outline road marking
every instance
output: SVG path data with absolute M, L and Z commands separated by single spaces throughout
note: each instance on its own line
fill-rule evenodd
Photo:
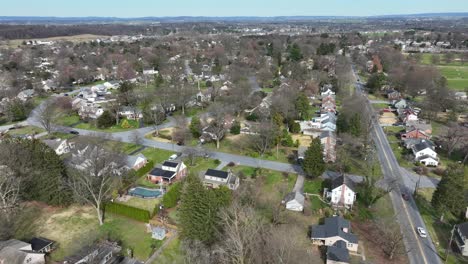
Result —
M 416 233 L 414 224 L 409 214 L 405 201 L 400 197 L 401 200 L 407 217 L 411 226 L 412 230 L 412 234 L 416 237 L 416 241 L 419 249 L 423 258 L 424 263 L 428 263 L 426 257 L 422 248 L 420 239 L 416 236 Z M 375 129 L 375 134 L 376 134 L 380 145 L 386 160 L 389 166 L 391 172 L 393 173 L 393 172 L 390 161 L 387 155 L 385 150 L 384 150 L 382 141 L 380 136 L 377 130 L 377 128 L 373 128 Z

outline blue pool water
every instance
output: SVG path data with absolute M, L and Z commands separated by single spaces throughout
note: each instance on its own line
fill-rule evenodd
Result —
M 162 195 L 162 194 L 161 190 L 157 189 L 151 189 L 140 187 L 137 187 L 130 189 L 128 193 L 130 195 L 142 198 L 156 198 Z

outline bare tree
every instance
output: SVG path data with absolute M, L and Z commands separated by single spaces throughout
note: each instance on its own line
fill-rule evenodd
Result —
M 267 151 L 271 149 L 275 142 L 278 136 L 278 129 L 272 122 L 268 121 L 264 121 L 257 126 L 254 130 L 255 134 L 250 136 L 251 146 L 263 156 Z
M 175 118 L 175 128 L 172 133 L 172 139 L 178 143 L 179 144 L 183 144 L 191 138 L 191 134 L 188 128 L 188 119 L 183 116 L 178 116 L 176 117 Z
M 199 149 L 192 147 L 185 147 L 183 153 L 186 157 L 189 162 L 189 165 L 191 166 L 195 165 L 194 164 L 195 159 L 201 155 L 202 153 Z
M 153 106 L 149 111 L 150 119 L 152 121 L 155 132 L 154 132 L 157 137 L 159 134 L 159 125 L 166 119 L 166 115 L 161 105 L 161 107 L 157 106 Z
M 448 156 L 451 157 L 451 156 L 453 152 L 456 148 L 458 146 L 464 141 L 468 140 L 468 129 L 459 125 L 456 123 L 451 123 L 446 133 L 443 138 L 443 140 L 445 147 L 446 147 Z
M 380 232 L 379 241 L 380 246 L 387 257 L 392 261 L 396 256 L 401 255 L 408 253 L 405 248 L 404 241 L 404 237 L 398 225 L 393 221 L 392 222 L 388 221 L 381 221 L 373 224 L 377 225 Z
M 70 182 L 70 186 L 77 200 L 87 203 L 93 207 L 96 211 L 100 226 L 104 223 L 102 206 L 111 198 L 111 193 L 116 188 L 120 176 L 124 173 L 122 170 L 124 163 L 123 156 L 118 153 L 108 151 L 103 147 L 103 143 L 96 142 L 84 145 L 77 143 L 73 161 L 75 169 L 71 170 Z
M 14 175 L 12 171 L 6 166 L 2 165 L 0 168 L 0 210 L 7 218 L 12 210 L 18 205 L 19 201 L 20 183 L 20 179 Z
M 43 128 L 50 134 L 51 130 L 52 130 L 54 121 L 58 118 L 60 114 L 59 113 L 56 109 L 55 101 L 53 100 L 47 100 L 42 103 L 36 111 L 37 111 L 37 116 L 38 120 Z
M 224 136 L 227 130 L 226 123 L 227 110 L 226 107 L 219 103 L 214 103 L 216 104 L 211 105 L 209 109 L 208 110 L 209 116 L 206 118 L 205 123 L 209 124 L 207 131 L 212 134 L 213 140 L 215 140 L 217 149 L 219 149 L 220 143 L 220 142 Z

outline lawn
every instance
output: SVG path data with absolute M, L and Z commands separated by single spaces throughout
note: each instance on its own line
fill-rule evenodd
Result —
M 64 115 L 54 121 L 54 123 L 59 125 L 66 126 L 71 126 L 80 122 L 81 121 L 79 116 L 76 114 L 72 114 L 74 115 Z
M 15 135 L 28 135 L 37 134 L 41 133 L 45 131 L 44 129 L 32 126 L 25 126 L 23 127 L 11 130 L 8 130 L 8 134 Z
M 195 173 L 195 175 L 200 175 L 200 173 L 204 173 L 210 168 L 215 169 L 218 165 L 218 164 L 214 159 L 210 159 L 199 157 L 198 157 L 194 159 L 193 165 L 190 165 L 190 161 L 186 159 L 185 158 L 184 162 L 187 166 L 190 173 Z
M 128 155 L 133 152 L 141 148 L 143 146 L 132 143 L 128 143 L 117 141 L 110 140 L 106 142 L 106 144 L 107 146 L 112 149 L 117 149 L 124 153 Z
M 220 148 L 216 149 L 216 142 L 210 142 L 203 145 L 208 149 L 228 153 L 247 156 L 265 160 L 276 161 L 285 163 L 289 163 L 289 156 L 293 155 L 294 148 L 282 147 L 278 147 L 278 152 L 275 146 L 269 151 L 268 151 L 261 157 L 258 152 L 250 149 L 246 146 L 245 142 L 248 140 L 247 135 L 237 135 L 224 138 L 220 143 Z
M 118 202 L 120 203 L 135 207 L 142 209 L 147 210 L 151 213 L 154 210 L 155 206 L 159 204 L 160 203 L 160 199 L 159 198 L 149 199 L 145 199 L 137 197 L 131 197 L 128 201 L 122 202 Z
M 166 150 L 147 147 L 149 148 L 144 149 L 141 153 L 147 157 L 148 159 L 153 161 L 155 165 L 161 163 L 169 158 L 175 152 Z
M 76 137 L 76 135 L 69 133 L 55 132 L 53 132 L 41 138 L 46 139 L 54 139 L 58 138 L 63 139 L 70 139 Z
M 181 243 L 180 239 L 177 237 L 171 241 L 169 242 L 162 252 L 155 260 L 152 264 L 166 263 L 177 264 L 183 264 L 185 263 L 183 250 L 182 252 L 181 247 Z
M 75 126 L 75 128 L 89 130 L 104 132 L 111 132 L 109 133 L 117 132 L 121 132 L 131 130 L 138 128 L 139 128 L 139 122 L 135 120 L 127 120 L 130 127 L 126 128 L 125 128 L 121 126 L 126 119 L 122 119 L 119 125 L 114 125 L 108 128 L 104 129 L 97 128 L 94 124 L 90 123 L 81 123 Z
M 262 91 L 266 93 L 270 93 L 274 91 L 273 90 L 274 88 L 265 87 L 261 89 Z
M 434 209 L 430 203 L 430 201 L 432 198 L 432 192 L 423 189 L 419 189 L 416 197 L 416 201 L 421 215 L 426 226 L 427 230 L 437 249 L 437 250 L 441 256 L 445 256 L 445 252 L 448 242 L 450 238 L 450 233 L 452 229 L 452 224 L 456 223 L 457 221 L 456 217 L 449 213 L 446 213 L 444 217 L 444 222 L 439 221 L 440 219 L 440 214 Z M 467 263 L 468 259 L 461 256 L 451 253 L 447 262 L 448 263 Z
M 304 182 L 304 186 L 303 189 L 304 193 L 316 194 L 320 194 L 322 193 L 323 185 L 323 180 L 321 179 L 317 179 L 313 180 L 307 180 Z
M 372 104 L 372 107 L 377 110 L 384 109 L 389 107 L 389 104 L 383 103 L 374 103 L 376 104 Z
M 460 66 L 463 65 L 460 61 L 456 61 L 454 60 L 448 64 L 445 62 L 444 58 L 444 54 L 437 54 L 423 53 L 421 54 L 422 58 L 421 63 L 424 64 L 429 65 L 433 65 L 432 60 L 432 56 L 435 55 L 439 55 L 440 59 L 440 63 L 436 65 L 456 66 Z M 456 55 L 455 54 L 454 59 L 459 57 L 460 56 Z
M 63 260 L 67 256 L 71 255 L 78 251 L 83 247 L 91 244 L 98 239 L 110 239 L 122 242 L 122 253 L 127 254 L 127 248 L 131 248 L 135 257 L 141 260 L 145 260 L 149 257 L 153 250 L 153 246 L 159 246 L 160 242 L 151 239 L 150 233 L 146 233 L 146 228 L 144 223 L 135 221 L 131 219 L 111 214 L 106 215 L 104 226 L 99 226 L 94 209 L 88 206 L 72 206 L 64 209 L 50 207 L 42 208 L 42 214 L 37 220 L 37 225 L 41 227 L 38 231 L 37 235 L 46 237 L 58 242 L 58 248 L 51 255 L 52 260 L 57 261 Z

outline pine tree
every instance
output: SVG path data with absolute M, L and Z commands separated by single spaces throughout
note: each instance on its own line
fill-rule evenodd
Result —
M 447 211 L 447 210 L 458 216 L 466 207 L 465 193 L 464 186 L 464 169 L 462 165 L 450 165 L 447 170 L 445 176 L 443 176 L 436 189 L 433 195 L 431 203 L 433 206 L 441 212 Z
M 309 115 L 311 107 L 309 101 L 309 100 L 305 94 L 304 93 L 300 93 L 295 103 L 295 108 L 298 115 L 299 119 L 304 120 L 305 120 L 309 119 L 310 115 Z
M 202 128 L 201 126 L 201 122 L 199 118 L 197 117 L 193 117 L 190 124 L 189 128 L 191 133 L 194 138 L 199 138 L 201 135 Z
M 323 160 L 323 155 L 321 143 L 318 137 L 312 140 L 311 144 L 307 150 L 306 150 L 304 159 L 302 165 L 302 167 L 306 175 L 307 176 L 313 178 L 320 176 L 325 170 L 325 164 Z
M 110 111 L 106 110 L 105 110 L 101 116 L 97 119 L 97 127 L 100 128 L 108 128 L 112 126 L 115 122 L 115 120 Z

